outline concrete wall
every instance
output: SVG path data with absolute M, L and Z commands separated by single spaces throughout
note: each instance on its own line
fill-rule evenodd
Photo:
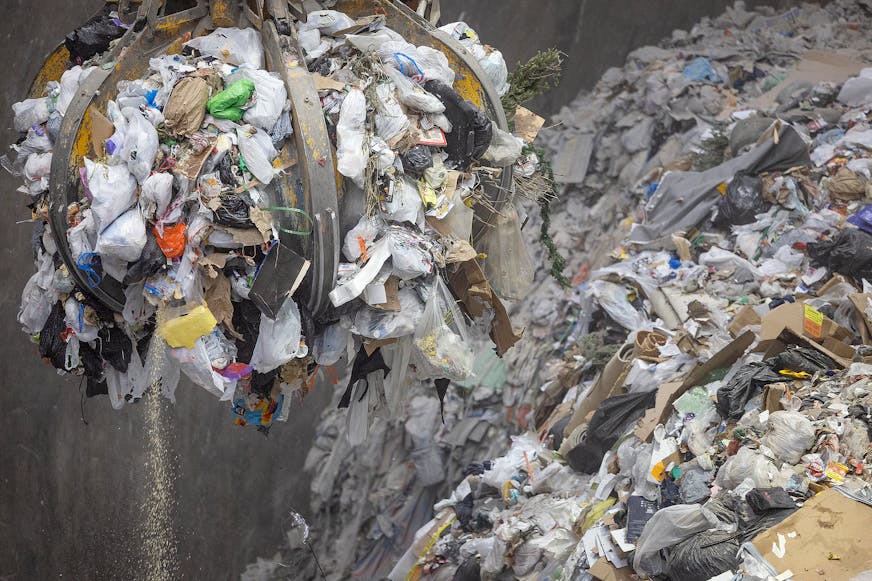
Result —
M 130 406 L 116 413 L 105 398 L 89 399 L 82 410 L 78 380 L 60 377 L 40 361 L 36 346 L 28 343 L 15 321 L 21 289 L 33 270 L 30 253 L 30 224 L 14 224 L 30 218 L 16 180 L 4 173 L 0 178 L 2 217 L 0 232 L 0 325 L 4 347 L 0 362 L 0 580 L 62 579 L 145 579 L 150 567 L 141 559 L 143 536 L 141 507 L 146 497 L 144 406 Z M 285 508 L 307 509 L 308 481 L 300 471 L 318 414 L 330 397 L 324 387 L 312 395 L 287 425 L 276 425 L 269 437 L 234 426 L 227 408 L 199 388 L 183 383 L 178 390 L 178 404 L 165 410 L 173 423 L 167 434 L 178 475 L 175 483 L 172 532 L 177 540 L 178 563 L 175 569 L 180 579 L 236 579 L 246 563 L 272 553 L 282 538 L 281 522 Z M 621 63 L 629 50 L 669 34 L 675 26 L 687 27 L 703 15 L 720 13 L 727 0 L 655 2 L 650 1 L 556 0 L 533 2 L 525 0 L 443 0 L 446 19 L 465 18 L 485 39 L 503 50 L 509 64 L 529 58 L 537 49 L 556 45 L 568 54 L 565 78 L 559 89 L 536 105 L 545 114 L 574 98 L 579 89 L 590 87 L 607 67 Z M 70 30 L 82 22 L 102 3 L 97 0 L 6 0 L 0 28 L 3 86 L 0 96 L 0 143 L 11 143 L 16 137 L 11 127 L 10 105 L 23 96 L 44 55 Z

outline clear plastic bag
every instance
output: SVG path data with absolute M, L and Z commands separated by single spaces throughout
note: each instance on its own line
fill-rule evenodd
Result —
M 793 411 L 776 411 L 770 414 L 767 424 L 767 431 L 761 442 L 772 451 L 777 459 L 790 464 L 797 464 L 805 452 L 811 447 L 815 440 L 815 429 L 810 420 L 800 413 Z
M 379 235 L 384 227 L 383 223 L 379 220 L 364 214 L 353 228 L 349 230 L 344 239 L 343 249 L 343 253 L 348 260 L 353 262 L 359 259 L 362 255 L 361 240 L 363 241 L 363 246 L 369 248 Z
M 398 297 L 401 308 L 398 312 L 384 311 L 366 306 L 362 307 L 355 313 L 351 330 L 354 334 L 374 339 L 382 339 L 395 338 L 412 335 L 423 317 L 424 307 L 414 290 L 404 288 L 399 290 Z
M 368 156 L 365 126 L 366 114 L 366 100 L 362 91 L 357 88 L 352 88 L 345 97 L 340 108 L 340 116 L 337 125 L 337 168 L 340 173 L 351 180 L 359 187 L 363 188 L 366 165 Z
M 434 270 L 434 260 L 427 241 L 422 237 L 403 227 L 391 226 L 387 234 L 392 260 L 392 273 L 400 279 L 405 281 L 429 274 Z
M 512 203 L 505 205 L 500 215 L 495 216 L 495 223 L 483 234 L 479 243 L 475 244 L 476 249 L 487 255 L 483 266 L 485 275 L 493 288 L 501 298 L 519 300 L 524 298 L 532 284 L 535 270 L 532 263 L 527 246 L 520 229 L 519 217 Z
M 255 92 L 256 98 L 254 104 L 246 110 L 243 116 L 244 121 L 260 129 L 267 131 L 271 130 L 279 119 L 287 99 L 287 93 L 285 85 L 281 79 L 266 71 L 243 66 L 234 71 L 227 79 L 228 84 L 236 81 L 245 79 L 253 82 L 255 86 Z
M 445 106 L 440 99 L 427 91 L 417 83 L 407 77 L 398 70 L 392 67 L 385 67 L 385 71 L 394 83 L 396 90 L 398 100 L 404 105 L 416 111 L 427 113 L 438 114 L 445 111 Z
M 718 471 L 715 482 L 720 487 L 732 490 L 740 484 L 746 478 L 751 478 L 758 488 L 767 488 L 772 486 L 773 479 L 778 475 L 775 465 L 762 455 L 757 453 L 746 447 L 741 447 L 736 455 L 729 458 L 726 463 L 722 465 Z
M 256 370 L 263 373 L 273 370 L 294 358 L 305 356 L 305 347 L 300 345 L 301 331 L 301 322 L 299 310 L 293 298 L 287 297 L 281 307 L 275 320 L 270 319 L 265 315 L 261 315 L 259 335 L 255 345 L 250 364 Z
M 82 254 L 88 252 L 92 252 L 97 238 L 97 226 L 91 209 L 86 209 L 81 212 L 82 218 L 79 224 L 67 230 L 67 236 L 73 260 L 77 262 Z
M 348 343 L 351 338 L 349 330 L 340 323 L 335 323 L 325 328 L 323 332 L 316 337 L 312 346 L 313 356 L 317 364 L 322 365 L 334 365 L 346 352 Z
M 264 55 L 259 32 L 253 28 L 218 28 L 209 35 L 195 38 L 185 43 L 185 45 L 193 48 L 205 55 L 212 56 L 230 64 L 239 65 L 247 65 L 255 69 L 262 69 L 264 64 Z
M 26 284 L 22 292 L 20 307 L 17 318 L 24 332 L 33 335 L 39 333 L 44 326 L 51 313 L 53 304 L 57 297 L 57 292 L 49 292 L 39 286 L 40 273 L 38 272 L 32 275 Z
M 646 524 L 641 534 L 635 543 L 636 547 L 633 559 L 633 567 L 636 572 L 645 577 L 666 574 L 667 563 L 662 554 L 663 550 L 673 547 L 682 541 L 698 533 L 718 526 L 719 522 L 716 515 L 702 505 L 681 505 L 668 506 L 656 512 Z
M 134 207 L 117 218 L 100 233 L 97 240 L 96 251 L 102 256 L 115 257 L 126 262 L 132 262 L 139 259 L 147 241 L 145 221 L 138 207 Z
M 135 178 L 128 170 L 127 165 L 118 165 L 108 166 L 85 158 L 84 162 L 86 167 L 88 187 L 93 197 L 90 207 L 100 229 L 104 229 L 130 208 L 136 201 L 136 192 L 137 184 Z
M 407 379 L 409 375 L 409 366 L 414 346 L 412 336 L 401 337 L 396 343 L 383 346 L 381 351 L 386 364 L 391 370 L 390 374 L 384 379 L 384 387 L 387 410 L 392 417 L 401 417 L 409 392 L 407 384 Z
M 388 143 L 399 137 L 409 128 L 410 122 L 397 99 L 394 82 L 386 82 L 377 85 L 376 90 L 377 103 L 375 105 L 375 125 L 377 135 Z
M 155 173 L 147 177 L 142 185 L 139 200 L 139 204 L 143 211 L 143 215 L 149 219 L 163 216 L 167 209 L 172 198 L 173 175 L 169 173 Z
M 506 167 L 515 163 L 521 155 L 522 149 L 524 144 L 522 140 L 505 131 L 504 131 L 493 125 L 491 144 L 483 154 L 482 159 L 486 164 L 496 167 Z
M 170 355 L 179 362 L 181 371 L 193 382 L 222 400 L 230 400 L 236 383 L 228 380 L 213 369 L 203 338 L 201 337 L 195 343 L 194 349 L 182 348 L 169 349 Z
M 273 167 L 272 162 L 278 154 L 273 146 L 272 141 L 268 133 L 261 131 L 250 125 L 237 128 L 238 146 L 246 165 L 251 172 L 262 184 L 268 185 L 278 171 Z
M 468 378 L 472 372 L 474 357 L 474 353 L 469 344 L 470 338 L 467 323 L 462 312 L 441 277 L 437 275 L 427 300 L 421 321 L 416 330 L 414 337 L 415 349 L 414 356 L 419 377 L 446 378 L 459 381 Z
M 128 166 L 130 172 L 141 185 L 151 172 L 159 145 L 159 141 L 156 129 L 146 117 L 136 109 L 128 108 L 122 111 L 128 121 L 123 146 L 120 154 L 122 159 Z

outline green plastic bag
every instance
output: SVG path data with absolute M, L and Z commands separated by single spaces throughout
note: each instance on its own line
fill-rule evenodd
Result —
M 239 121 L 243 116 L 244 111 L 242 107 L 249 100 L 255 89 L 254 83 L 249 80 L 240 80 L 231 84 L 225 89 L 208 100 L 206 106 L 212 116 L 219 119 L 227 119 L 233 121 Z

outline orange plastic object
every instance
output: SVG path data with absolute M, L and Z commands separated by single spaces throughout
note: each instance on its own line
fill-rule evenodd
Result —
M 171 258 L 178 258 L 183 254 L 186 244 L 186 224 L 182 222 L 174 226 L 164 228 L 162 237 L 156 226 L 153 230 L 156 237 L 157 243 L 166 257 Z

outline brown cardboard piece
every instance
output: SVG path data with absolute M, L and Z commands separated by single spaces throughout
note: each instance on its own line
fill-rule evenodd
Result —
M 868 302 L 872 298 L 872 294 L 862 293 L 856 293 L 848 296 L 854 306 L 856 311 L 857 327 L 861 334 L 861 339 L 864 344 L 872 344 L 872 323 L 866 315 L 866 310 Z
M 804 503 L 803 507 L 780 523 L 757 535 L 752 542 L 765 559 L 780 573 L 790 569 L 794 581 L 847 580 L 872 568 L 872 545 L 867 539 L 869 524 L 872 520 L 872 507 L 851 499 L 834 489 L 827 489 Z M 784 557 L 780 558 L 774 554 L 773 547 L 781 549 L 783 540 Z M 828 559 L 829 552 L 839 556 L 837 560 Z
M 763 317 L 761 323 L 760 341 L 755 351 L 765 352 L 768 357 L 783 351 L 788 344 L 797 344 L 813 348 L 828 356 L 841 366 L 848 367 L 855 352 L 850 345 L 855 339 L 849 330 L 840 326 L 830 319 L 816 311 L 810 316 L 810 312 L 804 303 L 785 303 L 772 310 Z
M 372 339 L 368 338 L 363 342 L 363 346 L 368 356 L 372 356 L 375 351 L 383 346 L 391 344 L 398 342 L 398 338 L 376 339 Z
M 385 281 L 384 285 L 386 297 L 386 302 L 378 304 L 372 305 L 375 308 L 386 311 L 399 312 L 402 308 L 398 297 L 399 283 L 398 277 L 392 275 Z
M 316 73 L 312 76 L 317 91 L 326 90 L 332 90 L 341 91 L 345 88 L 345 83 L 336 80 L 330 77 L 326 77 Z
M 589 392 L 575 410 L 572 417 L 566 426 L 564 433 L 567 437 L 580 425 L 588 420 L 588 418 L 603 401 L 612 395 L 614 391 L 622 386 L 632 366 L 634 346 L 630 344 L 625 344 L 613 356 L 605 366 Z
M 514 117 L 514 135 L 527 143 L 532 143 L 545 123 L 545 119 L 541 117 L 529 110 L 523 107 L 518 107 Z
M 588 571 L 589 574 L 599 581 L 637 581 L 638 577 L 634 575 L 632 568 L 630 567 L 617 568 L 605 558 L 601 557 L 596 562 Z
M 785 386 L 782 384 L 771 384 L 763 387 L 763 395 L 761 405 L 761 410 L 769 411 L 770 412 L 781 411 L 784 409 L 780 401 L 780 399 L 785 395 Z
M 654 407 L 648 409 L 645 414 L 640 420 L 635 431 L 636 436 L 644 442 L 649 440 L 658 424 L 665 423 L 672 411 L 672 406 L 676 399 L 693 387 L 703 384 L 706 377 L 714 370 L 732 366 L 744 353 L 754 341 L 754 333 L 747 331 L 741 335 L 704 363 L 697 365 L 683 380 L 661 384 L 658 389 Z
M 109 139 L 114 134 L 115 128 L 112 122 L 105 116 L 94 106 L 89 106 L 88 113 L 91 123 L 91 139 L 94 156 L 98 158 L 102 157 L 105 153 L 105 141 Z
M 480 317 L 484 313 L 486 305 L 490 305 L 494 313 L 494 317 L 491 323 L 490 336 L 494 342 L 498 356 L 502 357 L 523 335 L 523 330 L 513 328 L 505 307 L 488 282 L 479 264 L 475 260 L 457 263 L 457 269 L 449 276 L 449 285 L 453 294 L 462 304 L 467 313 L 474 318 Z
M 736 313 L 727 328 L 732 337 L 737 337 L 741 330 L 750 325 L 760 325 L 761 319 L 752 306 L 748 305 L 743 305 Z

